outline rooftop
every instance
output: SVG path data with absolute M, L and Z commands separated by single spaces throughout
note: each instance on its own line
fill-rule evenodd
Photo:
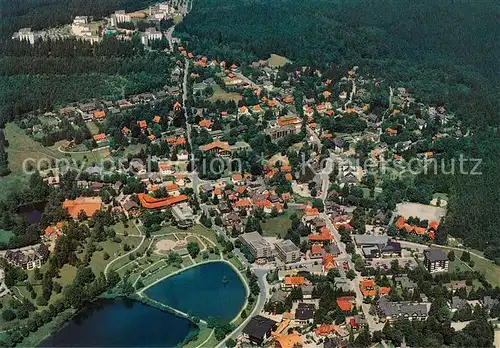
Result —
M 447 254 L 441 249 L 435 248 L 432 248 L 425 250 L 424 253 L 425 258 L 431 262 L 445 261 L 448 260 Z
M 286 240 L 282 240 L 275 243 L 275 247 L 276 246 L 280 248 L 286 253 L 292 252 L 299 251 L 299 248 L 291 241 L 287 239 Z

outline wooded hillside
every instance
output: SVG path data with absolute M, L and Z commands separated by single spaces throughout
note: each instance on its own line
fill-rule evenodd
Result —
M 500 136 L 500 90 L 497 85 L 500 74 L 500 27 L 497 22 L 500 15 L 500 3 L 492 1 L 479 2 L 444 0 L 401 1 L 381 0 L 374 1 L 362 0 L 345 1 L 335 0 L 278 0 L 272 1 L 196 0 L 192 11 L 176 29 L 188 42 L 188 50 L 214 58 L 243 63 L 266 58 L 272 53 L 283 55 L 300 65 L 324 66 L 332 63 L 349 67 L 357 64 L 363 73 L 380 77 L 393 86 L 404 86 L 425 103 L 433 105 L 444 105 L 455 113 L 474 132 L 467 142 L 448 152 L 482 159 L 482 176 L 458 176 L 450 175 L 434 178 L 436 187 L 443 187 L 450 197 L 448 214 L 439 237 L 442 242 L 448 234 L 463 238 L 468 245 L 488 251 L 488 257 L 500 258 L 500 233 L 497 227 L 500 222 L 499 186 Z

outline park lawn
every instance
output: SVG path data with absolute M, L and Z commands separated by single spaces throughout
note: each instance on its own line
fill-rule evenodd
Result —
M 108 263 L 119 256 L 124 254 L 123 246 L 126 242 L 130 246 L 132 251 L 138 245 L 141 240 L 141 237 L 127 236 L 129 237 L 119 237 L 122 239 L 122 243 L 117 243 L 111 240 L 107 240 L 98 244 L 104 249 L 101 251 L 95 251 L 92 256 L 90 263 L 91 268 L 96 275 L 103 271 Z M 109 260 L 104 260 L 103 256 L 106 251 L 110 256 Z M 124 258 L 128 260 L 129 262 L 128 258 Z
M 183 232 L 183 230 L 181 230 L 175 227 L 176 226 L 167 225 L 163 225 L 160 230 L 156 231 L 152 231 L 151 234 L 152 236 L 159 235 L 170 234 Z
M 4 243 L 7 244 L 12 236 L 13 236 L 13 232 L 1 229 L 0 230 L 0 243 Z
M 117 235 L 124 235 L 126 234 L 130 236 L 137 235 L 141 234 L 140 233 L 135 226 L 132 221 L 129 221 L 127 227 L 121 222 L 118 222 L 117 224 L 110 226 L 115 231 Z
M 133 262 L 134 261 L 145 253 L 149 246 L 152 240 L 153 239 L 145 239 L 143 243 L 140 245 L 139 249 L 133 252 L 134 258 Z M 119 260 L 115 262 L 111 268 L 115 270 L 118 270 L 119 268 L 124 266 L 130 262 L 131 262 L 130 258 L 130 254 L 129 256 L 124 257 Z M 132 248 L 128 251 L 134 250 L 137 245 Z M 123 252 L 121 255 L 128 253 L 128 252 Z M 132 237 L 138 239 L 141 237 Z
M 205 241 L 203 239 L 199 238 L 196 236 L 188 236 L 187 235 L 186 240 L 188 243 L 193 242 L 198 244 L 200 248 L 200 251 L 207 251 L 208 248 Z
M 208 260 L 221 260 L 221 258 L 219 254 L 215 253 L 209 253 L 209 257 Z
M 131 274 L 136 273 L 140 273 L 140 267 L 135 260 L 133 261 L 128 260 L 128 264 L 127 262 L 125 265 L 118 269 L 118 268 L 115 268 L 115 270 L 117 269 L 118 274 L 123 278 L 127 272 L 128 273 Z
M 207 238 L 213 242 L 215 244 L 217 244 L 217 240 L 216 235 L 214 231 L 205 227 L 201 225 L 198 224 L 185 231 L 188 232 L 201 235 Z
M 226 260 L 228 261 L 239 270 L 245 269 L 244 268 L 244 267 L 237 257 L 235 256 L 234 256 L 231 258 L 227 258 L 227 256 L 226 255 Z
M 225 101 L 232 101 L 239 102 L 242 98 L 242 97 L 239 93 L 233 92 L 226 92 L 220 85 L 216 84 L 212 84 L 211 86 L 213 90 L 213 94 L 208 100 L 213 102 L 218 100 Z
M 212 333 L 213 329 L 208 328 L 207 326 L 201 323 L 198 323 L 199 329 L 198 336 L 196 340 L 191 341 L 186 345 L 182 346 L 185 348 L 195 348 L 202 345 L 208 338 Z
M 182 264 L 185 268 L 186 267 L 192 266 L 194 264 L 189 257 L 184 257 L 183 256 L 182 261 L 183 259 Z
M 75 277 L 77 272 L 77 268 L 68 264 L 65 264 L 61 269 L 59 272 L 59 278 L 54 279 L 63 287 L 72 283 Z
M 187 229 L 178 229 L 177 227 L 169 225 L 170 226 L 164 226 L 158 231 L 152 233 L 152 235 L 166 234 L 170 233 L 174 233 L 178 234 L 179 239 L 183 239 L 183 234 L 189 233 L 198 234 L 203 236 L 207 238 L 215 244 L 217 244 L 216 236 L 214 231 L 203 226 L 198 224 L 197 224 Z
M 163 265 L 155 272 L 146 276 L 141 278 L 143 282 L 144 285 L 146 286 L 158 280 L 159 279 L 163 278 L 172 273 L 179 270 L 179 269 L 176 268 L 170 265 L 166 265 L 166 262 L 165 265 Z

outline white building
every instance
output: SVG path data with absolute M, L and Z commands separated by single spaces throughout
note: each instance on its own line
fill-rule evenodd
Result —
M 12 39 L 16 39 L 22 41 L 27 41 L 31 44 L 34 44 L 35 41 L 38 37 L 38 35 L 29 28 L 23 28 L 13 34 Z
M 73 21 L 73 24 L 78 25 L 83 25 L 88 24 L 88 17 L 86 16 L 76 16 Z
M 115 26 L 120 23 L 126 22 L 130 22 L 131 20 L 131 18 L 129 14 L 125 13 L 125 11 L 123 10 L 117 10 L 119 11 L 115 11 L 115 13 L 110 16 L 110 24 L 111 26 Z
M 157 30 L 155 29 L 157 28 L 147 28 L 144 33 L 141 33 L 141 41 L 143 45 L 148 45 L 149 41 L 157 40 L 161 40 L 162 38 L 162 32 Z

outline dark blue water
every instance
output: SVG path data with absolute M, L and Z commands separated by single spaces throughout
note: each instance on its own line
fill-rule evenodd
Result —
M 245 303 L 246 295 L 245 287 L 240 278 L 230 266 L 222 262 L 216 262 L 197 266 L 172 277 L 168 278 L 149 289 L 145 292 L 149 297 L 186 313 L 200 317 L 201 319 L 216 318 L 225 321 L 230 321 L 235 318 Z M 222 282 L 224 278 L 227 282 Z
M 72 346 L 83 347 L 173 347 L 179 345 L 191 330 L 198 329 L 188 320 L 132 300 L 124 299 L 99 299 L 93 303 L 79 314 L 59 331 L 41 343 L 40 347 L 68 347 Z
M 40 220 L 46 204 L 46 202 L 40 202 L 32 204 L 28 204 L 19 208 L 19 212 L 18 210 L 19 215 L 23 216 L 27 219 L 29 224 L 33 224 L 39 222 Z

